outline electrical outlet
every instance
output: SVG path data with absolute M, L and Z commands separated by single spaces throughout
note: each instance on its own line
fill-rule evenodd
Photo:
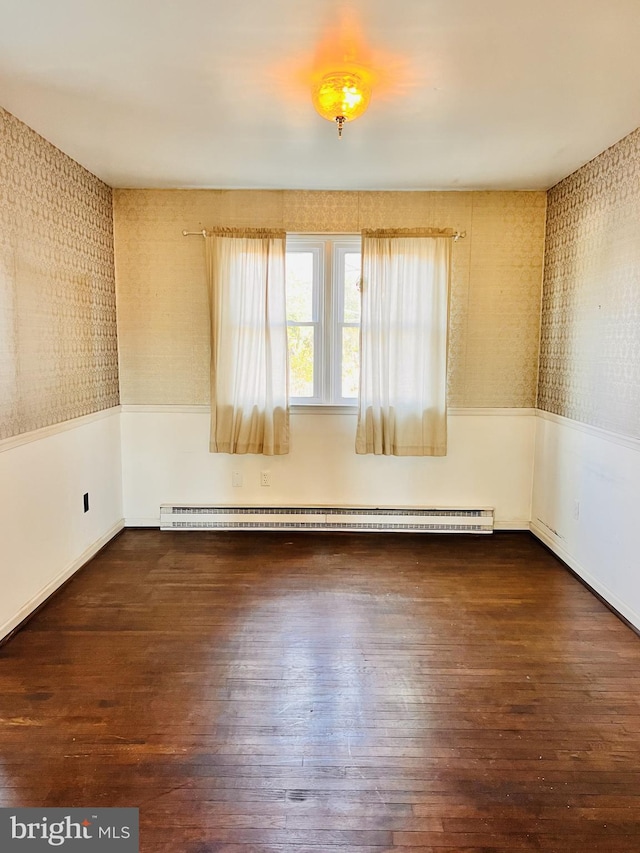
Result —
M 268 470 L 262 470 L 260 477 L 260 486 L 267 487 L 271 485 L 271 472 Z
M 84 493 L 83 498 L 83 505 L 84 513 L 87 513 L 89 510 L 89 493 Z
M 232 487 L 242 487 L 243 483 L 242 473 L 239 471 L 232 471 Z

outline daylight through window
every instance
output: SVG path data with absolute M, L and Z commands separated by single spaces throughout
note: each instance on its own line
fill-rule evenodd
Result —
M 358 287 L 361 274 L 361 241 L 359 236 L 288 235 L 286 247 L 286 290 L 289 351 L 289 368 L 290 400 L 291 404 L 353 405 L 357 402 L 359 375 L 360 294 Z

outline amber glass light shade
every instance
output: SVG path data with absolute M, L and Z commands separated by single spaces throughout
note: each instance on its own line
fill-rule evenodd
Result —
M 312 99 L 315 108 L 320 115 L 330 121 L 337 121 L 340 128 L 343 122 L 351 121 L 363 114 L 367 108 L 371 97 L 371 91 L 370 87 L 361 75 L 351 72 L 331 72 L 323 77 L 314 87 L 312 91 Z

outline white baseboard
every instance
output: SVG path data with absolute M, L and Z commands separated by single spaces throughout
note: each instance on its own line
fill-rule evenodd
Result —
M 588 586 L 596 592 L 632 625 L 640 631 L 640 614 L 631 609 L 627 604 L 597 579 L 568 552 L 549 531 L 539 525 L 535 522 L 531 522 L 530 527 L 531 532 L 544 543 L 564 562 L 578 575 L 583 579 Z
M 499 531 L 529 531 L 530 528 L 529 519 L 503 520 L 496 519 L 494 525 L 494 530 Z
M 129 528 L 160 528 L 160 515 L 156 517 L 144 517 L 140 518 L 132 517 L 134 518 L 128 517 L 124 519 L 124 527 Z
M 4 638 L 16 628 L 59 587 L 82 567 L 116 535 L 124 528 L 124 520 L 120 519 L 107 532 L 91 545 L 77 558 L 68 565 L 53 579 L 44 587 L 12 617 L 0 627 L 0 639 Z

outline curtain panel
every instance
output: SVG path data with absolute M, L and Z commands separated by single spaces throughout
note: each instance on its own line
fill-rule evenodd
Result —
M 221 229 L 208 233 L 205 239 L 211 330 L 211 425 L 210 448 L 213 453 L 281 455 L 289 452 L 288 363 L 285 293 L 285 232 L 279 231 Z
M 447 438 L 446 402 L 448 317 L 451 236 L 434 237 L 413 231 L 363 232 L 362 247 L 362 303 L 360 389 L 356 444 L 356 453 L 403 456 L 446 456 Z

